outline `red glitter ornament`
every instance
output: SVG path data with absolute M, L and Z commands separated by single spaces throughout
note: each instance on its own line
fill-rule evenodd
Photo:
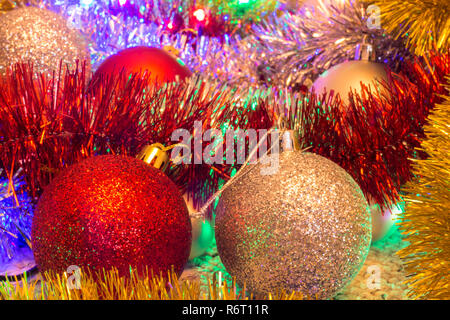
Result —
M 40 198 L 34 215 L 32 227 L 32 244 L 35 260 L 41 272 L 49 271 L 64 272 L 73 265 L 83 268 L 87 267 L 94 271 L 116 267 L 121 276 L 129 275 L 130 266 L 142 274 L 147 268 L 157 274 L 161 272 L 166 275 L 173 265 L 175 273 L 181 274 L 189 255 L 191 243 L 191 225 L 187 207 L 176 185 L 162 172 L 135 158 L 107 155 L 89 158 L 66 169 L 49 184 Z
M 142 46 L 130 48 L 121 51 L 105 60 L 99 67 L 95 73 L 93 79 L 97 78 L 101 75 L 115 75 L 124 72 L 127 74 L 134 74 L 147 72 L 150 73 L 149 80 L 158 83 L 173 82 L 177 80 L 177 79 L 182 80 L 191 76 L 192 74 L 190 70 L 169 53 L 161 49 Z

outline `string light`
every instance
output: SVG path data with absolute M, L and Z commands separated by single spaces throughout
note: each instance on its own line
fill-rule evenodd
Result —
M 195 10 L 193 14 L 196 19 L 200 22 L 203 22 L 206 18 L 206 14 L 204 10 L 202 9 L 199 9 Z

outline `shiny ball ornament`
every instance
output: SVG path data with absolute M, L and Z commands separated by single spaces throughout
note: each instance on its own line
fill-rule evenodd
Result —
M 279 155 L 279 165 L 271 175 L 266 175 L 267 164 L 258 164 L 245 168 L 241 178 L 237 180 L 224 191 L 218 205 L 215 225 L 217 249 L 226 269 L 237 281 L 240 286 L 246 285 L 249 291 L 259 295 L 283 289 L 289 292 L 298 291 L 310 297 L 322 299 L 331 298 L 357 275 L 367 256 L 371 240 L 371 217 L 367 202 L 358 185 L 346 171 L 332 161 L 315 154 L 298 151 L 285 151 Z
M 135 268 L 139 274 L 152 269 L 155 274 L 166 273 L 173 265 L 175 273 L 180 274 L 188 259 L 191 243 L 191 224 L 185 203 L 176 185 L 162 172 L 136 158 L 108 155 L 89 158 L 64 170 L 45 189 L 38 202 L 32 224 L 32 246 L 35 259 L 40 271 L 64 272 L 72 265 L 89 268 L 94 271 L 116 267 L 122 276 L 129 275 L 130 267 Z
M 316 94 L 322 95 L 325 91 L 329 92 L 332 90 L 341 97 L 343 103 L 348 104 L 350 100 L 348 96 L 350 91 L 359 93 L 361 90 L 361 82 L 366 86 L 370 86 L 370 92 L 375 94 L 378 90 L 382 92 L 385 90 L 379 81 L 383 81 L 387 82 L 388 78 L 386 69 L 387 67 L 383 64 L 370 61 L 356 60 L 354 61 L 348 61 L 332 67 L 317 78 L 312 87 Z
M 24 7 L 12 10 L 0 15 L 0 75 L 5 74 L 7 69 L 12 65 L 19 62 L 29 63 L 33 63 L 35 71 L 51 75 L 53 71 L 58 72 L 61 60 L 63 69 L 67 66 L 72 69 L 76 67 L 76 60 L 80 60 L 80 64 L 85 62 L 89 72 L 90 68 L 90 58 L 87 43 L 78 30 L 71 28 L 69 23 L 56 13 L 47 10 L 34 7 Z
M 211 245 L 214 237 L 214 228 L 211 222 L 207 220 L 195 217 L 191 217 L 192 231 L 192 242 L 189 260 L 191 260 L 204 254 Z M 190 214 L 197 212 L 198 211 L 194 208 L 192 198 L 189 198 L 186 193 L 183 197 L 185 200 L 188 210 Z
M 210 222 L 207 220 L 196 218 L 191 218 L 192 230 L 192 242 L 191 249 L 189 257 L 189 261 L 195 258 L 203 255 L 211 245 L 214 235 L 214 229 Z
M 94 75 L 94 79 L 98 77 L 119 74 L 124 71 L 127 76 L 131 74 L 145 73 L 149 74 L 149 81 L 157 84 L 184 80 L 192 75 L 191 71 L 183 64 L 172 55 L 164 50 L 150 47 L 140 46 L 123 50 L 105 60 L 98 68 Z

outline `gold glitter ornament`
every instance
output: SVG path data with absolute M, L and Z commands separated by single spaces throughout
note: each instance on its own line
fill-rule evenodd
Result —
M 387 82 L 388 78 L 385 65 L 369 61 L 348 61 L 331 68 L 325 72 L 314 82 L 313 87 L 316 93 L 320 95 L 327 91 L 333 90 L 334 92 L 339 94 L 343 102 L 347 104 L 349 103 L 349 93 L 356 91 L 359 95 L 362 89 L 361 84 L 362 83 L 366 86 L 370 86 L 370 92 L 376 94 L 379 92 L 385 93 L 384 87 L 377 82 Z
M 330 160 L 315 154 L 298 151 L 285 151 L 279 155 L 279 167 L 273 175 L 262 175 L 260 171 L 268 166 L 261 163 L 243 168 L 242 176 L 224 191 L 218 205 L 215 227 L 218 252 L 226 269 L 237 281 L 240 286 L 246 285 L 250 292 L 262 294 L 279 290 L 297 291 L 314 298 L 324 299 L 331 298 L 355 277 L 362 266 L 368 253 L 371 240 L 371 216 L 368 204 L 358 185 L 346 171 Z
M 67 65 L 71 68 L 75 67 L 77 58 L 82 64 L 85 60 L 89 72 L 90 66 L 90 58 L 87 43 L 78 30 L 71 28 L 69 23 L 56 13 L 47 10 L 34 7 L 25 7 L 12 10 L 0 15 L 0 75 L 5 74 L 8 67 L 19 62 L 33 62 L 35 71 L 50 74 L 54 71 L 58 72 L 61 60 L 63 69 Z

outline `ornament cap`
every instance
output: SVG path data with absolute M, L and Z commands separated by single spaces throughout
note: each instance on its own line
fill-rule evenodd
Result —
M 137 156 L 137 158 L 160 170 L 164 172 L 167 168 L 169 163 L 169 156 L 165 148 L 162 144 L 156 143 L 151 145 L 146 145 L 142 150 Z
M 288 130 L 283 133 L 282 140 L 282 150 L 283 152 L 288 151 L 296 151 L 300 150 L 300 146 L 298 134 L 295 130 Z
M 362 43 L 360 43 L 356 46 L 355 53 L 355 60 L 368 61 L 374 61 L 376 60 L 376 56 L 375 51 L 373 46 L 368 40 L 367 36 L 364 36 Z

